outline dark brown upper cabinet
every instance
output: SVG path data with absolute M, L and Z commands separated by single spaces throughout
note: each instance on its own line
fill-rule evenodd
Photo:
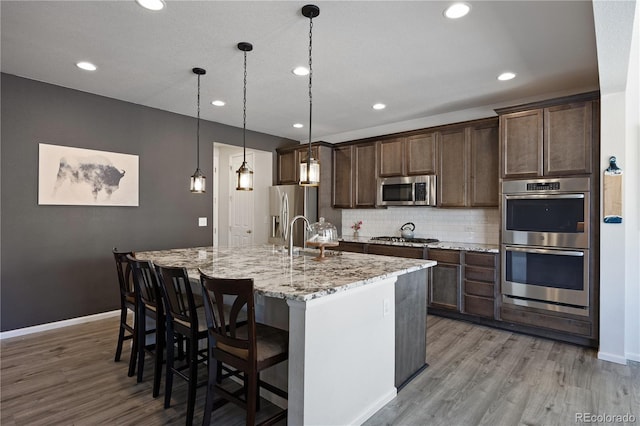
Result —
M 397 138 L 395 139 L 383 140 L 378 142 L 379 150 L 379 159 L 380 164 L 379 173 L 379 177 L 406 176 L 406 171 L 405 138 Z
M 585 98 L 593 98 L 594 94 L 590 93 L 569 98 L 547 101 L 550 105 L 539 105 L 539 107 L 520 111 L 501 113 L 510 109 L 496 110 L 500 115 L 501 160 L 501 177 L 506 178 L 547 177 L 574 175 L 588 175 L 592 173 L 594 139 L 595 133 L 594 126 L 597 122 L 598 100 L 581 100 Z
M 464 207 L 468 205 L 469 156 L 469 128 L 456 128 L 458 129 L 442 130 L 439 134 L 438 142 L 439 158 L 439 172 L 437 176 L 437 192 L 438 206 L 445 207 Z
M 486 123 L 473 126 L 470 129 L 470 156 L 469 161 L 470 171 L 469 192 L 469 207 L 497 207 L 499 203 L 499 130 L 495 119 Z
M 344 146 L 338 146 L 334 148 L 334 161 L 333 170 L 334 174 L 333 185 L 333 208 L 371 208 L 375 207 L 377 185 L 376 180 L 377 151 L 375 142 L 367 142 L 369 143 L 352 144 Z
M 407 175 L 428 175 L 436 173 L 436 132 L 429 132 L 422 134 L 417 134 L 406 138 L 406 153 Z
M 435 132 L 428 132 L 430 133 L 417 134 L 405 137 L 401 137 L 379 141 L 379 176 L 384 177 L 435 174 L 436 154 L 436 139 Z
M 593 125 L 592 112 L 592 102 L 584 102 L 582 103 L 556 106 L 544 109 L 544 159 L 543 174 L 547 176 L 559 175 L 590 174 L 592 170 L 592 129 Z
M 498 207 L 499 190 L 498 183 L 499 143 L 498 128 L 498 123 L 496 119 L 490 119 L 471 123 L 466 126 L 456 126 L 441 129 L 438 135 L 438 154 L 437 195 L 439 207 Z

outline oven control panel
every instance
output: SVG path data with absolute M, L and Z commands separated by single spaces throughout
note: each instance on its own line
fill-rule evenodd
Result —
M 555 182 L 547 182 L 543 183 L 539 182 L 533 183 L 526 183 L 526 191 L 560 191 L 560 182 Z

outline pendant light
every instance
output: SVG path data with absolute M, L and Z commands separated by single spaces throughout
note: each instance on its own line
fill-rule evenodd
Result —
M 254 173 L 248 165 L 246 161 L 246 97 L 247 75 L 247 52 L 252 51 L 253 45 L 247 42 L 240 42 L 237 46 L 238 49 L 244 52 L 244 69 L 243 92 L 243 163 L 237 171 L 237 185 L 236 190 L 242 190 L 253 191 L 253 175 Z
M 310 22 L 309 37 L 309 81 L 308 85 L 309 95 L 309 127 L 308 150 L 307 158 L 300 163 L 300 180 L 299 184 L 302 186 L 318 186 L 320 181 L 320 167 L 317 159 L 312 158 L 311 140 L 312 138 L 312 58 L 312 38 L 313 18 L 318 16 L 320 12 L 319 8 L 315 5 L 305 5 L 302 9 L 302 15 L 308 18 Z
M 200 76 L 206 74 L 206 70 L 199 68 L 193 68 L 192 72 L 197 75 L 198 86 L 197 87 L 197 167 L 195 173 L 191 176 L 190 183 L 190 191 L 193 193 L 205 193 L 206 185 L 206 178 L 203 174 L 199 167 L 199 150 L 200 128 Z

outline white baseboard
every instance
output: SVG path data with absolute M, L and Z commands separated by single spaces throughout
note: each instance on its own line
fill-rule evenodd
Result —
M 618 355 L 599 351 L 597 357 L 602 360 L 616 363 L 626 365 L 627 363 L 627 359 L 623 356 Z
M 353 420 L 350 424 L 355 425 L 360 425 L 362 424 L 382 408 L 388 403 L 392 401 L 397 395 L 397 390 L 394 386 L 387 394 L 383 395 L 376 401 L 362 411 L 357 418 Z
M 638 362 L 640 362 L 640 353 L 631 353 L 627 352 L 626 354 L 625 352 L 625 358 L 626 356 L 627 360 Z
M 27 335 L 34 333 L 51 330 L 68 326 L 90 322 L 120 315 L 120 309 L 81 317 L 49 323 L 28 327 L 2 332 L 0 334 L 0 340 L 15 337 Z

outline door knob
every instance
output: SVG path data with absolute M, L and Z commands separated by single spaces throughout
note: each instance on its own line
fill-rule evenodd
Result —
M 253 232 L 251 230 L 247 230 L 246 233 L 250 234 Z

